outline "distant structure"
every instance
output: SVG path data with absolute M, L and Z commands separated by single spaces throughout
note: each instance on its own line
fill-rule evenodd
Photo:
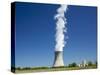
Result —
M 63 51 L 55 51 L 55 55 L 53 67 L 57 67 L 64 66 L 63 57 Z
M 88 64 L 86 60 L 83 60 L 81 64 L 77 65 L 81 68 L 83 68 L 88 66 Z

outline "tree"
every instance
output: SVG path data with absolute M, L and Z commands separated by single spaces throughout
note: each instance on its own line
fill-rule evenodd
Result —
M 90 60 L 88 63 L 88 66 L 92 66 L 93 64 Z
M 18 70 L 21 70 L 21 68 L 19 67 L 15 68 Z
M 25 70 L 30 70 L 32 68 L 28 67 L 25 67 L 21 69 Z
M 78 65 L 74 62 L 70 64 L 69 63 L 68 67 L 76 67 Z
M 95 65 L 97 66 L 97 61 L 95 61 Z

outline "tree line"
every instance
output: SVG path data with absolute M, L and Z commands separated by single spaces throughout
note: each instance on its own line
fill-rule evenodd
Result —
M 78 66 L 80 65 L 75 62 L 72 63 L 65 66 L 53 67 L 22 67 L 24 68 L 18 67 L 14 69 L 18 70 L 32 70 L 45 69 L 58 68 L 67 68 L 76 67 L 80 67 Z M 92 66 L 96 66 L 97 68 L 97 60 L 94 64 L 92 61 L 88 61 L 87 63 L 87 67 Z

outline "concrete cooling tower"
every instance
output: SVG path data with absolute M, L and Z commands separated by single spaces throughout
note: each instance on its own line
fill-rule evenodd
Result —
M 63 57 L 63 51 L 55 51 L 55 55 L 53 67 L 57 67 L 64 66 Z

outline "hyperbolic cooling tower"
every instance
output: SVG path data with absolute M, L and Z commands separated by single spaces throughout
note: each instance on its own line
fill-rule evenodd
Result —
M 57 13 L 54 17 L 56 21 L 57 19 L 56 24 L 56 36 L 55 34 L 56 37 L 55 42 L 56 40 L 55 51 L 55 55 L 53 67 L 57 67 L 64 66 L 63 59 L 63 49 L 65 45 L 65 39 L 64 41 L 65 37 L 64 33 L 67 32 L 66 26 L 65 26 L 67 22 L 66 20 L 65 13 L 67 9 L 67 5 L 61 4 L 59 8 L 57 9 Z
M 63 59 L 63 51 L 55 51 L 55 55 L 53 67 L 57 67 L 64 66 Z

